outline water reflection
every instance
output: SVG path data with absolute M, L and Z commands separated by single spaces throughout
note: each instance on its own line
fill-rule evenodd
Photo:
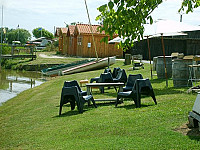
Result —
M 21 92 L 30 88 L 32 88 L 41 84 L 44 82 L 44 79 L 42 79 L 40 74 L 35 72 L 16 71 L 13 70 L 2 70 L 2 72 L 0 74 L 0 105 L 4 102 L 16 96 Z

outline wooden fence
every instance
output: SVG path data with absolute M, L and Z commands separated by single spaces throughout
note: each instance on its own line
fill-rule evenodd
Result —
M 33 59 L 31 60 L 36 59 L 36 55 L 35 46 L 22 46 L 16 45 L 18 46 L 12 45 L 3 45 L 3 47 L 10 47 L 11 49 L 10 53 L 6 54 L 2 54 L 1 57 L 2 58 L 7 59 L 22 58 L 31 58 Z M 0 46 L 1 48 L 1 44 Z

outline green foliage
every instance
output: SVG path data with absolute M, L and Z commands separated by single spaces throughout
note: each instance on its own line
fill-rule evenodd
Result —
M 106 34 L 110 35 L 111 39 L 113 36 L 113 34 L 118 34 L 120 38 L 121 37 L 125 38 L 126 36 L 126 40 L 125 43 L 121 43 L 121 46 L 126 49 L 127 48 L 132 46 L 135 39 L 140 40 L 143 36 L 144 28 L 144 24 L 148 23 L 152 24 L 153 22 L 153 17 L 152 19 L 151 14 L 157 6 L 163 2 L 163 0 L 110 0 L 108 3 L 101 6 L 98 9 L 101 14 L 95 18 L 98 20 L 104 25 L 100 27 L 100 32 L 105 31 Z M 200 6 L 200 0 L 184 0 L 182 4 L 181 9 L 178 11 L 184 10 L 185 7 L 187 7 L 187 13 L 192 12 L 194 8 L 196 8 Z
M 47 45 L 45 49 L 47 51 L 54 51 L 58 50 L 58 47 L 54 47 L 56 46 L 52 43 L 51 43 L 47 44 Z
M 143 35 L 144 28 L 142 24 L 146 24 L 149 20 L 150 23 L 153 23 L 152 18 L 150 15 L 153 10 L 163 1 L 161 0 L 151 0 L 153 1 L 145 0 L 140 1 L 122 0 L 109 0 L 108 5 L 106 4 L 101 6 L 97 9 L 102 13 L 95 19 L 100 21 L 104 24 L 103 25 L 100 30 L 100 31 L 104 31 L 111 36 L 112 38 L 113 34 L 117 34 L 121 37 L 128 37 L 123 46 L 130 47 L 134 39 L 140 39 Z
M 46 30 L 41 27 L 40 27 L 33 29 L 33 31 L 32 32 L 35 38 L 38 38 L 42 36 L 43 37 L 45 37 L 49 39 L 53 39 L 53 34 L 50 32 Z
M 7 46 L 9 45 L 4 43 L 2 45 L 2 54 L 11 54 L 11 47 Z M 1 45 L 0 47 L 1 49 Z
M 57 47 L 59 46 L 59 40 L 57 40 L 53 42 L 54 46 Z
M 186 13 L 193 12 L 194 8 L 196 8 L 200 6 L 200 0 L 183 0 L 181 8 L 179 9 L 179 13 L 181 11 L 185 11 L 185 7 L 186 9 Z
M 20 44 L 25 44 L 27 41 L 31 39 L 31 35 L 29 31 L 25 29 L 19 29 L 21 28 L 15 29 L 11 29 L 5 28 L 6 32 L 5 34 L 3 31 L 3 41 L 5 41 L 9 43 L 10 44 L 12 44 L 12 41 L 19 41 L 22 43 Z

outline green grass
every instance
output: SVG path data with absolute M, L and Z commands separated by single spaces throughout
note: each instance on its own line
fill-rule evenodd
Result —
M 58 116 L 61 91 L 63 84 L 65 80 L 74 80 L 89 79 L 100 75 L 104 69 L 99 70 L 57 77 L 39 86 L 21 93 L 16 97 L 6 102 L 0 108 L 0 149 L 82 149 L 136 149 L 199 149 L 199 141 L 200 137 L 186 136 L 173 130 L 178 127 L 188 122 L 187 121 L 188 112 L 192 110 L 193 105 L 196 98 L 196 94 L 186 94 L 187 88 L 173 88 L 173 80 L 169 79 L 169 88 L 165 88 L 165 80 L 160 80 L 156 78 L 151 80 L 157 99 L 158 105 L 155 105 L 151 97 L 142 97 L 142 108 L 135 108 L 133 101 L 125 101 L 116 108 L 113 103 L 107 103 L 97 102 L 98 108 L 85 106 L 83 115 L 78 113 L 77 108 L 73 111 L 70 110 L 70 105 L 68 104 L 63 107 L 62 116 Z M 112 69 L 117 66 L 126 70 L 127 74 L 134 74 L 141 73 L 146 78 L 150 78 L 149 65 L 145 63 L 145 69 L 135 70 L 129 70 L 131 65 L 124 66 L 122 61 L 118 61 L 115 65 L 111 66 Z M 96 98 L 116 97 L 116 93 L 114 89 L 106 90 L 106 94 L 101 94 L 95 89 L 92 95 Z M 86 90 L 86 86 L 81 89 Z

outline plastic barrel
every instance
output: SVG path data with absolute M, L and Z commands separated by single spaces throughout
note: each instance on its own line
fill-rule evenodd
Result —
M 164 60 L 164 56 L 158 56 L 157 60 L 156 69 L 158 79 L 162 79 L 166 78 L 165 75 L 165 67 Z M 172 57 L 170 56 L 165 56 L 166 63 L 167 77 L 167 78 L 171 78 L 172 76 Z

